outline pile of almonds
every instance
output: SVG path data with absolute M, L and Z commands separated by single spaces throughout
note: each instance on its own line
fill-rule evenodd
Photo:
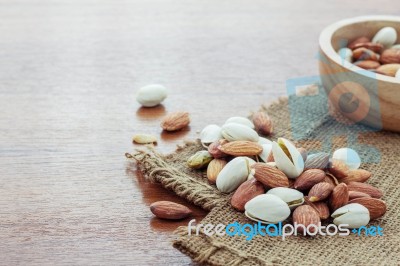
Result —
M 338 53 L 341 57 L 357 66 L 370 71 L 400 79 L 400 44 L 395 44 L 397 39 L 397 33 L 395 29 L 391 27 L 384 27 L 376 33 L 372 40 L 364 36 L 360 37 L 349 43 L 347 47 L 339 49 Z
M 253 115 L 252 120 L 242 117 L 233 117 L 227 120 L 223 126 L 213 125 L 205 126 L 200 135 L 200 139 L 205 149 L 197 152 L 189 158 L 187 162 L 188 166 L 194 169 L 201 169 L 207 167 L 207 177 L 210 183 L 216 185 L 217 189 L 224 193 L 234 192 L 231 199 L 231 205 L 239 211 L 244 212 L 248 218 L 265 223 L 278 223 L 286 220 L 292 215 L 292 223 L 307 225 L 312 224 L 317 225 L 321 221 L 332 217 L 335 224 L 348 224 L 350 228 L 357 228 L 367 225 L 369 221 L 383 216 L 386 211 L 386 203 L 380 199 L 383 194 L 379 189 L 365 182 L 371 177 L 371 173 L 360 168 L 361 160 L 356 151 L 346 148 L 336 150 L 331 156 L 326 153 L 308 154 L 304 148 L 298 148 L 289 140 L 279 137 L 275 143 L 258 134 L 268 135 L 273 131 L 272 122 L 268 115 L 263 112 L 258 112 Z

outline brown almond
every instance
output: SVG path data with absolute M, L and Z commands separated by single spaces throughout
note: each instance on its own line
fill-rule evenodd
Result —
M 355 182 L 350 182 L 348 185 L 349 192 L 350 191 L 355 191 L 365 193 L 369 195 L 374 198 L 381 198 L 383 194 L 379 189 L 371 185 L 365 183 Z
M 367 37 L 363 36 L 364 37 L 360 37 L 351 42 L 348 46 L 351 50 L 355 49 L 354 47 L 357 45 L 367 43 L 371 42 L 369 41 L 371 40 Z
M 379 62 L 371 60 L 361 60 L 363 61 L 358 61 L 353 64 L 361 68 L 368 70 L 375 69 L 381 66 L 381 64 Z
M 245 209 L 244 207 L 247 202 L 252 199 L 258 195 L 264 194 L 265 192 L 263 184 L 256 180 L 256 179 L 253 178 L 248 180 L 241 184 L 235 192 L 231 199 L 231 203 L 232 207 L 240 211 L 244 211 Z
M 400 62 L 400 49 L 387 49 L 383 51 L 380 57 L 380 62 L 383 64 L 399 64 Z
M 329 155 L 330 154 L 321 152 L 322 153 L 318 153 L 312 154 L 308 156 L 306 161 L 305 162 L 305 169 L 323 169 L 327 168 L 329 161 Z
M 251 166 L 254 170 L 254 177 L 259 181 L 266 186 L 270 188 L 281 187 L 289 187 L 289 181 L 287 176 L 280 170 L 272 166 L 268 165 L 264 163 L 256 163 Z
M 224 139 L 220 140 L 218 140 L 212 143 L 208 146 L 208 152 L 215 158 L 223 158 L 227 156 L 229 156 L 223 152 L 218 148 L 222 145 L 226 143 L 228 143 L 228 141 Z
M 330 197 L 330 202 L 329 200 L 331 211 L 333 212 L 337 209 L 347 204 L 349 200 L 349 192 L 346 184 L 345 183 L 341 183 L 334 188 Z
M 235 141 L 229 142 L 218 147 L 223 153 L 234 156 L 253 156 L 257 155 L 261 153 L 263 149 L 261 145 L 255 142 L 247 141 L 242 141 L 238 140 L 240 141 Z
M 330 184 L 325 182 L 321 182 L 313 186 L 310 190 L 308 196 L 310 201 L 313 202 L 320 201 L 325 199 L 329 197 L 332 192 L 334 188 L 334 186 Z
M 362 198 L 364 197 L 371 198 L 371 196 L 365 193 L 356 191 L 349 191 L 349 200 L 355 199 L 358 198 Z
M 221 159 L 214 159 L 208 164 L 207 171 L 207 178 L 211 184 L 215 184 L 217 176 L 225 166 L 227 163 L 225 160 Z
M 190 209 L 183 205 L 169 201 L 159 201 L 151 204 L 150 207 L 151 212 L 159 218 L 166 219 L 176 220 L 185 218 L 189 216 L 192 212 Z
M 188 126 L 190 122 L 189 112 L 173 112 L 164 117 L 161 123 L 161 126 L 164 130 L 169 131 L 177 131 L 182 129 Z
M 349 170 L 347 176 L 341 179 L 340 181 L 345 183 L 356 182 L 366 182 L 371 176 L 371 172 L 368 171 L 363 169 L 358 169 L 354 170 Z
M 333 174 L 339 181 L 348 176 L 348 173 L 350 170 L 346 164 L 342 161 L 338 160 L 332 160 L 332 164 L 330 169 L 329 167 L 329 172 Z
M 369 198 L 366 197 L 362 198 L 357 198 L 350 201 L 348 202 L 351 203 L 358 203 L 366 207 L 369 211 L 370 215 L 370 219 L 376 219 L 382 217 L 386 212 L 387 208 L 386 203 L 382 200 L 374 198 Z
M 320 219 L 323 220 L 327 219 L 330 217 L 330 213 L 329 208 L 326 202 L 321 201 L 319 202 L 310 202 L 308 198 L 308 196 L 306 196 L 305 199 L 306 204 L 310 206 L 316 210 L 319 215 Z
M 379 60 L 379 56 L 374 52 L 364 47 L 360 47 L 362 48 L 358 48 L 354 50 L 353 51 L 353 58 L 358 61 L 359 60 L 370 60 L 377 61 Z
M 376 73 L 377 73 L 389 76 L 395 77 L 396 73 L 400 68 L 400 64 L 384 64 L 386 65 L 382 65 L 376 69 Z
M 310 225 L 316 225 L 309 228 L 309 231 L 313 233 L 317 231 L 317 227 L 321 221 L 319 215 L 315 209 L 308 205 L 303 205 L 296 208 L 293 213 L 293 223 L 298 225 L 302 225 L 306 228 Z M 303 233 L 304 235 L 305 231 L 302 226 L 298 227 L 297 228 L 298 232 Z
M 252 118 L 256 131 L 264 135 L 268 135 L 272 134 L 273 130 L 273 124 L 271 118 L 264 112 L 263 112 L 260 111 L 253 114 Z
M 325 178 L 325 172 L 319 169 L 311 169 L 304 171 L 296 180 L 294 184 L 294 188 L 300 190 L 305 190 L 309 189 L 315 185 L 316 184 L 322 182 Z
M 366 48 L 376 53 L 381 53 L 381 52 L 383 49 L 383 45 L 379 43 L 375 43 L 367 42 L 365 43 L 359 43 L 353 46 L 352 50 L 360 48 Z
M 334 177 L 331 173 L 326 173 L 326 175 L 323 181 L 324 182 L 326 182 L 333 185 L 333 186 L 337 186 L 339 183 L 340 182 L 336 179 L 335 175 Z

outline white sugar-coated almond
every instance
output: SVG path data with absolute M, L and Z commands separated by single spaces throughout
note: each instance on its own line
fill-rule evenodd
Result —
M 397 38 L 397 34 L 396 30 L 392 27 L 384 27 L 376 33 L 372 40 L 373 43 L 378 43 L 382 44 L 385 48 L 388 48 L 392 46 L 396 42 Z
M 136 99 L 142 106 L 147 107 L 153 107 L 159 105 L 167 96 L 167 90 L 164 86 L 157 84 L 151 84 L 140 88 L 136 96 Z

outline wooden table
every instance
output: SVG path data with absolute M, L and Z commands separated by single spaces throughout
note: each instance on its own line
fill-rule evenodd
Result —
M 329 1 L 236 1 L 181 1 L 173 0 L 161 1 L 66 0 L 62 1 L 40 0 L 12 1 L 0 1 L 0 179 L 0 264 L 8 265 L 21 264 L 128 264 L 133 265 L 156 264 L 188 264 L 191 260 L 171 247 L 172 232 L 177 226 L 187 224 L 188 220 L 177 222 L 166 222 L 153 217 L 148 205 L 157 200 L 171 200 L 183 203 L 192 208 L 198 221 L 204 216 L 205 212 L 187 203 L 157 185 L 146 182 L 124 158 L 124 152 L 134 150 L 131 140 L 134 133 L 152 133 L 160 137 L 158 148 L 164 152 L 172 152 L 177 144 L 186 139 L 193 139 L 204 126 L 211 123 L 221 124 L 231 115 L 246 115 L 263 103 L 285 94 L 285 81 L 289 78 L 318 74 L 317 65 L 318 36 L 323 27 L 339 19 L 365 14 L 396 14 L 396 1 L 382 0 L 374 4 L 359 0 L 347 2 Z M 161 83 L 170 89 L 170 95 L 162 106 L 150 109 L 139 108 L 135 100 L 135 89 L 151 83 Z M 163 134 L 159 126 L 160 119 L 166 112 L 184 110 L 191 112 L 192 122 L 189 130 L 175 134 Z

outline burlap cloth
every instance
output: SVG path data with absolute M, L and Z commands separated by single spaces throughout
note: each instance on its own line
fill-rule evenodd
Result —
M 283 241 L 280 237 L 257 236 L 248 242 L 243 236 L 207 236 L 203 234 L 188 236 L 187 226 L 177 228 L 175 233 L 177 237 L 173 244 L 179 250 L 201 264 L 218 265 L 400 265 L 400 259 L 400 150 L 400 134 L 386 132 L 372 132 L 369 128 L 361 126 L 347 126 L 332 118 L 328 113 L 326 97 L 319 88 L 314 88 L 316 95 L 303 97 L 296 95 L 286 98 L 282 98 L 263 109 L 272 117 L 275 125 L 275 134 L 272 138 L 279 137 L 294 138 L 302 146 L 310 150 L 332 152 L 332 149 L 349 146 L 357 148 L 364 163 L 361 167 L 372 172 L 373 176 L 368 182 L 384 191 L 383 200 L 387 202 L 388 210 L 384 217 L 371 222 L 370 225 L 379 225 L 384 228 L 384 236 L 359 236 L 352 234 L 348 236 L 329 236 L 307 237 L 291 236 Z M 228 224 L 236 221 L 240 223 L 252 223 L 243 214 L 232 209 L 229 204 L 230 195 L 220 193 L 215 187 L 207 182 L 204 171 L 189 170 L 186 165 L 188 157 L 203 148 L 197 141 L 180 146 L 174 154 L 163 156 L 152 150 L 137 152 L 134 156 L 140 170 L 151 180 L 160 183 L 180 196 L 210 212 L 203 220 L 196 223 Z

